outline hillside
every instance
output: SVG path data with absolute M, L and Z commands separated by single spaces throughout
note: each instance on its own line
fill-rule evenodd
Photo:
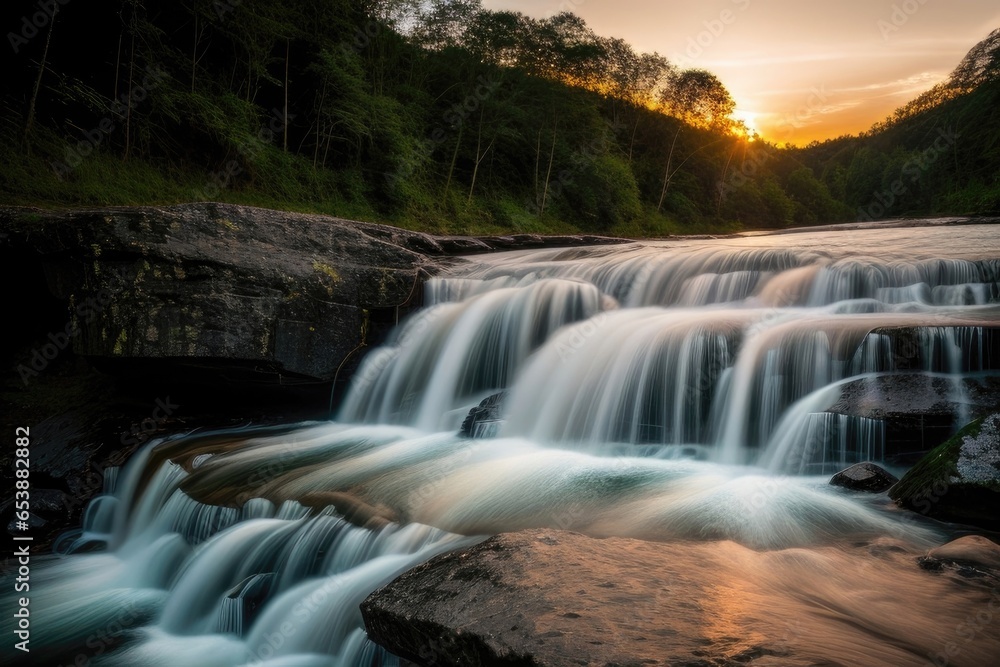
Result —
M 856 219 L 943 214 L 986 214 L 1000 212 L 1000 28 L 972 49 L 946 80 L 899 109 L 892 115 L 859 137 L 843 137 L 792 152 L 817 173 L 835 196 L 854 210 Z
M 705 70 L 679 70 L 659 54 L 637 53 L 624 41 L 598 35 L 569 12 L 544 19 L 484 10 L 478 0 L 413 4 L 402 0 L 254 2 L 124 0 L 99 9 L 68 4 L 32 36 L 12 41 L 18 65 L 4 83 L 0 194 L 8 204 L 99 205 L 224 201 L 330 214 L 444 233 L 593 232 L 639 236 L 813 224 L 887 215 L 984 212 L 997 210 L 996 32 L 974 52 L 986 67 L 962 89 L 860 137 L 841 139 L 799 150 L 770 145 L 728 118 L 735 105 L 721 82 Z M 913 167 L 911 160 L 951 127 L 960 135 L 947 155 L 920 172 L 920 193 L 897 199 L 880 214 L 869 203 Z M 69 31 L 86 31 L 91 48 L 79 49 Z

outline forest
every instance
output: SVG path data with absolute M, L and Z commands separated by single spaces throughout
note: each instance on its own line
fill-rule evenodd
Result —
M 1000 30 L 995 30 L 970 51 L 948 79 L 863 133 L 798 147 L 773 143 L 730 118 L 736 105 L 721 80 L 707 70 L 679 68 L 658 53 L 638 53 L 622 39 L 599 35 L 569 11 L 538 20 L 515 12 L 485 10 L 479 0 L 257 0 L 125 0 L 93 6 L 69 0 L 39 0 L 5 35 L 15 61 L 4 78 L 0 194 L 6 204 L 48 207 L 222 201 L 334 215 L 441 233 L 595 233 L 642 237 L 783 227 L 913 216 L 998 213 L 1000 203 Z

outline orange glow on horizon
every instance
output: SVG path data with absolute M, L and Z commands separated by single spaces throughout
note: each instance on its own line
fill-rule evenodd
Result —
M 779 145 L 801 145 L 865 131 L 946 78 L 970 49 L 1000 25 L 1000 7 L 995 0 L 953 0 L 949 2 L 873 3 L 868 0 L 844 0 L 838 3 L 803 3 L 798 0 L 718 0 L 697 4 L 671 0 L 569 0 L 483 0 L 485 9 L 519 11 L 539 19 L 565 10 L 577 14 L 599 35 L 625 39 L 638 52 L 659 52 L 677 67 L 707 69 L 719 78 L 736 101 L 738 111 L 732 116 L 761 138 Z

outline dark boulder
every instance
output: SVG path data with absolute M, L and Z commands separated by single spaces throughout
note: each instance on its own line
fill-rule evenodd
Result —
M 892 373 L 865 377 L 842 385 L 840 399 L 830 408 L 830 412 L 874 419 L 888 419 L 927 416 L 953 416 L 962 408 L 972 410 L 976 416 L 982 416 L 994 409 L 1000 400 L 1000 379 L 995 376 L 963 378 L 961 392 L 956 391 L 956 379 L 915 373 Z M 957 396 L 962 397 L 962 405 L 958 404 Z
M 969 424 L 948 440 L 930 452 L 908 471 L 899 482 L 889 490 L 889 494 L 899 505 L 937 519 L 980 526 L 992 529 L 1000 529 L 1000 413 L 995 413 Z
M 486 438 L 493 437 L 502 421 L 502 412 L 507 392 L 498 392 L 481 401 L 479 405 L 470 410 L 461 427 L 459 435 L 464 437 L 475 438 Z
M 227 592 L 220 617 L 220 632 L 242 635 L 250 628 L 271 594 L 274 584 L 274 573 L 268 572 L 249 576 Z
M 865 462 L 853 465 L 835 474 L 830 480 L 830 484 L 852 490 L 879 493 L 887 490 L 899 480 L 890 473 L 879 466 L 869 462 Z
M 868 419 L 880 420 L 884 424 L 885 442 L 884 456 L 886 461 L 908 466 L 913 464 L 929 451 L 953 435 L 956 418 L 963 414 L 973 419 L 987 415 L 1000 405 L 1000 377 L 993 375 L 958 379 L 914 373 L 892 373 L 865 377 L 842 385 L 840 398 L 828 411 L 833 413 Z M 983 331 L 993 347 L 1000 341 L 1000 330 L 987 329 Z

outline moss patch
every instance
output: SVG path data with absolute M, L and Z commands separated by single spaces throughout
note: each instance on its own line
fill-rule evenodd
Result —
M 313 261 L 313 269 L 327 276 L 335 283 L 340 283 L 341 278 L 337 271 L 333 267 L 318 261 Z

